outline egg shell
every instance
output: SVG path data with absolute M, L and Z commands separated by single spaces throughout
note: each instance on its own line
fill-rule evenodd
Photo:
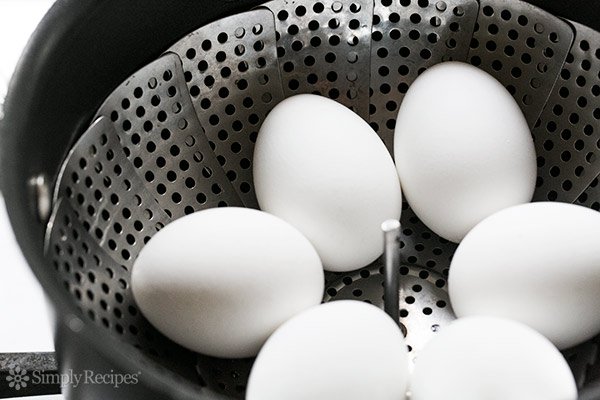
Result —
M 345 300 L 332 302 L 309 309 L 283 324 L 268 340 L 255 361 L 249 379 L 246 400 L 318 400 L 333 399 L 356 400 L 404 400 L 409 374 L 407 348 L 401 331 L 391 318 L 377 307 L 362 302 Z
M 379 257 L 383 251 L 383 240 L 380 228 L 381 223 L 389 219 L 399 219 L 402 205 L 399 179 L 391 157 L 384 144 L 368 124 L 352 111 L 330 99 L 314 95 L 298 95 L 286 99 L 273 109 L 261 127 L 254 152 L 254 178 L 256 193 L 261 209 L 280 217 L 298 228 L 314 245 L 326 269 L 330 271 L 348 271 L 364 267 Z
M 469 317 L 457 320 L 442 329 L 427 345 L 420 353 L 416 360 L 411 381 L 411 400 L 446 400 L 451 399 L 472 400 L 577 400 L 577 390 L 575 381 L 566 361 L 559 351 L 544 337 L 525 325 L 509 320 L 487 317 Z
M 131 280 L 133 295 L 144 316 L 160 331 L 174 341 L 194 351 L 215 357 L 238 358 L 254 356 L 273 331 L 282 323 L 296 314 L 321 302 L 324 288 L 324 274 L 318 255 L 308 240 L 298 231 L 283 220 L 260 211 L 240 208 L 220 208 L 202 211 L 177 220 L 156 234 L 141 252 L 133 267 Z
M 542 202 L 516 206 L 499 212 L 484 220 L 470 232 L 459 246 L 452 260 L 449 275 L 449 292 L 453 308 L 458 316 L 485 315 L 510 318 L 526 324 L 543 334 L 561 349 L 573 346 L 590 338 L 600 332 L 600 213 L 584 207 L 561 203 Z
M 456 62 L 440 63 L 427 70 L 412 84 L 403 101 L 397 119 L 394 140 L 394 153 L 404 195 L 418 217 L 437 234 L 446 239 L 458 243 L 472 227 L 489 215 L 506 207 L 529 202 L 533 195 L 537 173 L 534 144 L 525 117 L 508 91 L 496 80 L 485 72 L 467 64 Z

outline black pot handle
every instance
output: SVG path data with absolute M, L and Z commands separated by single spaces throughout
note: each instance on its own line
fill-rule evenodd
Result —
M 55 353 L 46 352 L 44 353 L 0 353 L 0 399 L 20 397 L 61 394 L 59 374 L 58 366 L 56 360 Z M 577 400 L 600 400 L 600 379 L 587 384 L 580 392 Z M 24 381 L 26 386 L 20 386 L 17 391 L 15 378 L 17 375 L 23 379 L 30 378 Z M 9 384 L 15 382 L 14 386 Z
M 60 382 L 60 377 L 56 360 L 55 353 L 47 352 L 43 353 L 0 353 L 0 399 L 31 396 L 48 395 L 61 393 Z

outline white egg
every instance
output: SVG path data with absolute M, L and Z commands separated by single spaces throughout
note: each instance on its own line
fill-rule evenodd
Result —
M 452 305 L 457 316 L 487 315 L 514 319 L 526 324 L 543 334 L 562 350 L 591 338 L 600 331 L 600 213 L 584 207 L 569 204 L 545 202 L 516 206 L 499 212 L 484 220 L 470 232 L 459 246 L 452 260 L 449 276 L 449 289 Z
M 332 399 L 355 400 L 404 400 L 409 375 L 407 348 L 401 331 L 391 318 L 377 307 L 358 301 L 337 301 L 315 307 L 300 314 L 285 323 L 270 337 L 256 359 L 249 378 L 246 400 L 328 400 Z
M 533 195 L 537 173 L 534 144 L 525 118 L 509 92 L 495 79 L 483 71 L 464 63 L 446 62 L 428 69 L 412 84 L 403 101 L 398 115 L 394 140 L 395 159 L 405 197 L 418 217 L 431 229 L 443 238 L 458 243 L 472 227 L 489 215 L 506 207 L 529 202 Z
M 574 378 L 566 361 L 558 350 L 544 337 L 525 325 L 509 320 L 486 317 L 470 317 L 457 320 L 442 329 L 423 349 L 416 360 L 411 381 L 411 400 L 446 400 L 450 399 L 471 400 L 577 400 L 577 390 Z
M 135 300 L 145 317 L 160 331 L 174 341 L 194 351 L 216 357 L 235 358 L 254 356 L 266 340 L 279 325 L 296 314 L 321 302 L 323 294 L 324 280 L 323 270 L 318 255 L 308 240 L 294 228 L 279 218 L 256 210 L 237 208 L 219 208 L 202 211 L 177 220 L 158 232 L 141 252 L 132 270 L 132 289 Z
M 399 219 L 401 210 L 401 195 L 399 179 L 391 157 L 382 141 L 366 122 L 347 108 L 329 99 L 314 95 L 299 95 L 284 100 L 272 110 L 260 129 L 254 153 L 254 179 L 257 196 L 261 209 L 280 217 L 298 228 L 314 245 L 326 269 L 330 271 L 347 271 L 364 267 L 379 257 L 383 251 L 383 239 L 380 230 L 381 223 L 389 219 Z

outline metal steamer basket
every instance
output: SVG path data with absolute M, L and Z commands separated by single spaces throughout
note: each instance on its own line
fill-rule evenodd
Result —
M 65 388 L 67 398 L 133 398 L 220 399 L 243 398 L 253 359 L 223 360 L 193 353 L 166 339 L 144 319 L 132 298 L 129 280 L 134 258 L 155 233 L 177 218 L 211 207 L 239 206 L 257 208 L 252 179 L 252 151 L 261 123 L 270 110 L 284 98 L 301 93 L 317 93 L 343 103 L 371 124 L 391 151 L 395 118 L 407 89 L 423 70 L 442 61 L 466 61 L 488 72 L 504 84 L 523 110 L 534 136 L 538 158 L 538 178 L 535 200 L 571 202 L 600 210 L 599 162 L 600 78 L 600 5 L 588 2 L 475 0 L 276 0 L 266 3 L 244 0 L 208 1 L 176 1 L 59 0 L 41 23 L 30 42 L 10 86 L 1 123 L 2 188 L 19 243 L 56 310 L 56 356 L 44 354 L 8 354 L 0 358 L 0 374 L 5 374 L 14 361 L 44 373 L 91 370 L 136 375 L 136 385 L 72 385 Z M 327 273 L 324 300 L 358 299 L 384 307 L 384 285 L 388 312 L 398 316 L 413 358 L 435 332 L 454 318 L 447 294 L 446 276 L 455 245 L 433 234 L 404 203 L 401 232 L 389 231 L 389 249 L 394 249 L 372 265 L 351 273 Z M 564 352 L 574 372 L 582 399 L 600 399 L 600 366 L 597 359 L 598 338 Z M 27 395 L 58 391 L 56 383 L 28 389 Z M 399 263 L 394 271 L 383 266 Z

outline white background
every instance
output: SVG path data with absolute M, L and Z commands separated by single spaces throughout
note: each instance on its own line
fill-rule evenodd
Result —
M 0 195 L 0 289 L 0 352 L 54 351 L 48 308 L 41 288 L 28 267 L 17 245 L 10 227 L 4 203 Z M 0 0 L 0 105 L 5 95 L 7 86 L 21 53 L 34 29 L 54 0 Z M 30 398 L 38 400 L 60 400 L 62 396 L 45 396 Z M 0 382 L 1 386 L 7 382 Z

